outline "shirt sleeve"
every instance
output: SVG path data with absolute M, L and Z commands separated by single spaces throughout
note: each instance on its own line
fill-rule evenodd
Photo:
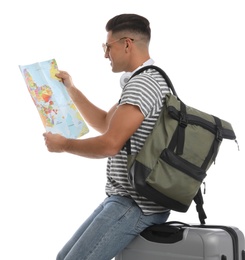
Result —
M 161 108 L 162 104 L 162 93 L 159 85 L 154 78 L 149 75 L 145 74 L 140 74 L 131 79 L 125 86 L 122 92 L 120 101 L 119 105 L 128 104 L 134 105 L 138 106 L 145 118 L 156 112 L 152 110 L 158 110 Z

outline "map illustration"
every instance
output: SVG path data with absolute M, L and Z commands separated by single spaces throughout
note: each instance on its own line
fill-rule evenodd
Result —
M 41 118 L 43 124 L 47 132 L 60 134 L 68 138 L 78 138 L 89 132 L 89 130 L 85 122 L 68 94 L 65 86 L 55 75 L 58 71 L 58 67 L 55 59 L 45 61 L 27 65 L 19 66 L 32 99 L 34 102 Z

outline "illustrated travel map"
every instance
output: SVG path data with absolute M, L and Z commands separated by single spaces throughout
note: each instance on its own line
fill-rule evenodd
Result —
M 58 71 L 58 67 L 55 59 L 49 60 L 28 65 L 19 65 L 22 74 L 32 99 L 34 102 L 41 118 L 43 124 L 47 132 L 60 134 L 68 138 L 77 138 L 82 136 L 87 133 L 89 130 L 85 122 L 68 94 L 65 86 L 55 75 Z

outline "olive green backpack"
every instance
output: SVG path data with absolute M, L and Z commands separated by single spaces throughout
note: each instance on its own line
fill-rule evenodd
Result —
M 152 68 L 160 72 L 167 84 L 173 94 L 167 94 L 163 108 L 157 121 L 152 131 L 147 138 L 145 144 L 137 155 L 131 155 L 130 142 L 130 138 L 126 144 L 128 159 L 128 177 L 131 184 L 139 194 L 158 204 L 175 211 L 182 212 L 186 212 L 194 199 L 200 222 L 205 224 L 206 215 L 203 206 L 203 201 L 201 187 L 207 171 L 214 162 L 219 150 L 220 145 L 223 139 L 229 139 L 233 140 L 237 139 L 230 123 L 186 105 L 179 99 L 175 90 L 169 78 L 163 70 L 156 66 L 150 65 L 142 68 L 135 72 L 131 78 L 145 70 Z

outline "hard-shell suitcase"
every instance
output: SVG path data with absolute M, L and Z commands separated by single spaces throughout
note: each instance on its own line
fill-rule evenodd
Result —
M 148 228 L 144 231 L 136 238 L 119 254 L 115 258 L 115 260 L 245 260 L 245 249 L 244 236 L 241 230 L 236 227 L 212 225 L 191 225 L 180 222 L 168 222 L 161 225 L 156 225 Z

